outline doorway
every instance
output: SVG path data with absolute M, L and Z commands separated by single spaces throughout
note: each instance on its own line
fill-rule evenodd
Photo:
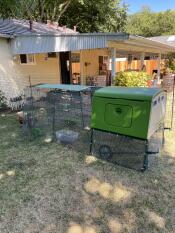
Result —
M 61 75 L 61 83 L 64 84 L 70 84 L 71 82 L 71 63 L 70 58 L 71 52 L 67 51 L 69 52 L 60 52 L 60 59 Z

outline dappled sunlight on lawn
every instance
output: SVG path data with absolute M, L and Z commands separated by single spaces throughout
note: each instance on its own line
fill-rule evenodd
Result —
M 9 176 L 15 176 L 15 170 L 9 170 L 11 171 L 7 171 L 6 174 Z
M 16 173 L 15 174 L 15 170 L 10 170 L 4 173 L 0 173 L 0 180 L 8 176 L 13 177 L 14 177 Z
M 2 129 L 6 129 L 7 127 L 7 125 L 1 125 L 0 127 L 1 131 Z
M 175 158 L 175 133 L 172 131 L 170 131 L 166 132 L 165 130 L 165 137 L 166 135 L 164 149 L 164 153 L 168 153 L 168 156 L 173 158 L 174 160 Z
M 123 232 L 138 232 L 136 231 L 137 225 L 137 221 L 138 219 L 134 210 L 133 207 L 131 208 L 125 208 L 123 211 L 123 217 L 121 218 L 123 218 L 122 222 L 123 220 L 123 224 L 125 231 Z
M 42 233 L 56 233 L 57 232 L 57 228 L 55 224 L 47 224 L 41 232 Z
M 122 229 L 123 227 L 119 220 L 116 218 L 110 218 L 108 221 L 108 226 L 109 228 L 111 233 L 118 233 L 122 232 Z
M 4 178 L 5 175 L 1 173 L 0 176 L 0 180 Z
M 85 163 L 88 165 L 92 164 L 98 161 L 98 160 L 95 156 L 87 155 L 89 156 L 85 156 Z
M 84 188 L 85 187 L 86 192 L 93 194 L 97 193 L 103 198 L 108 199 L 114 202 L 125 201 L 129 199 L 131 195 L 131 191 L 130 191 L 125 187 L 122 185 L 116 185 L 116 184 L 112 186 L 110 183 L 105 182 L 101 182 L 97 179 L 96 178 L 92 178 L 85 184 Z
M 1 117 L 6 117 L 6 115 L 5 114 L 1 114 Z
M 95 226 L 81 226 L 80 224 L 74 223 L 70 223 L 70 225 L 68 229 L 67 233 L 99 233 L 99 230 L 98 232 Z
M 16 133 L 12 133 L 11 136 L 12 137 L 14 138 L 18 135 Z
M 165 219 L 156 213 L 152 211 L 148 210 L 146 210 L 145 213 L 147 216 L 150 222 L 156 225 L 159 229 L 163 229 L 165 226 Z
M 174 193 L 175 181 L 174 177 L 175 155 L 175 133 L 165 133 L 165 149 L 160 156 L 156 156 L 156 161 L 151 168 L 144 173 L 138 172 L 100 160 L 84 151 L 78 152 L 70 147 L 64 147 L 55 141 L 51 142 L 50 132 L 44 137 L 30 141 L 25 138 L 24 139 L 15 116 L 6 114 L 6 117 L 0 119 L 0 127 L 5 125 L 8 129 L 0 130 L 0 137 L 0 212 L 1 216 L 0 225 L 0 232 L 5 233 L 21 232 L 22 233 L 134 233 L 174 233 L 174 209 L 175 204 Z

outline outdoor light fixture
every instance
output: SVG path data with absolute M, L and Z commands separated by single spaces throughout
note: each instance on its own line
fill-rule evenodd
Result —
M 85 66 L 88 66 L 92 63 L 89 62 L 85 62 Z

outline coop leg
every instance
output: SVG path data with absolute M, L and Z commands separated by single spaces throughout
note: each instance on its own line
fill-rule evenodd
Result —
M 145 152 L 144 157 L 143 168 L 140 170 L 145 171 L 148 167 L 148 156 L 149 152 L 148 151 L 149 142 L 147 139 L 145 142 Z
M 84 119 L 83 108 L 83 104 L 82 97 L 83 99 L 81 92 L 80 92 L 79 96 L 80 94 L 80 101 L 81 109 L 82 121 L 82 125 L 84 129 L 85 126 Z
M 90 143 L 90 154 L 92 154 L 92 150 L 93 142 L 93 131 L 95 130 L 91 129 Z
M 163 122 L 162 131 L 162 149 L 164 147 L 165 141 L 165 131 L 164 133 L 165 129 L 164 124 Z
M 55 103 L 54 101 L 54 106 L 52 106 L 52 112 L 53 116 L 52 121 L 52 136 L 54 141 L 55 137 Z

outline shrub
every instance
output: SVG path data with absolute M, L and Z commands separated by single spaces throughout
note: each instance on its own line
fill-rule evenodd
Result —
M 6 108 L 7 107 L 6 104 L 6 99 L 1 90 L 0 91 L 0 110 L 2 110 Z
M 119 72 L 116 77 L 115 80 L 115 85 L 117 86 L 134 87 L 147 87 L 148 85 L 148 81 L 151 80 L 151 77 L 145 72 L 129 71 L 125 71 L 127 72 Z
M 173 53 L 174 54 L 169 54 L 166 59 L 164 65 L 165 66 L 163 71 L 165 72 L 163 73 L 175 73 L 175 54 Z

